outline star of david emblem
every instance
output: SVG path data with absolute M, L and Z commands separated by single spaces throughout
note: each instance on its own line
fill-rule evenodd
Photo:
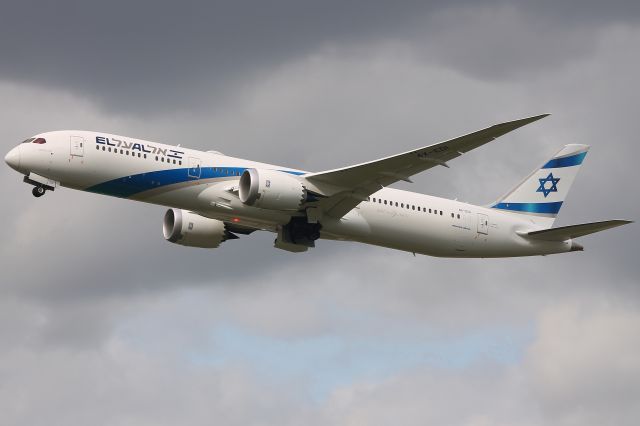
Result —
M 552 192 L 557 192 L 557 184 L 560 180 L 560 178 L 554 178 L 552 173 L 548 173 L 550 174 L 545 178 L 539 178 L 540 185 L 536 192 L 542 192 L 545 198 Z

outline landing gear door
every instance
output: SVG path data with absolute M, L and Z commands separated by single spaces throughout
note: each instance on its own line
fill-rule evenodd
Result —
M 84 144 L 85 146 L 84 138 L 80 136 L 70 136 L 70 154 L 73 158 L 73 156 L 82 157 L 84 154 Z
M 477 217 L 477 230 L 478 234 L 482 234 L 487 235 L 489 227 L 488 226 L 488 216 L 484 214 L 478 214 Z
M 200 178 L 201 174 L 201 166 L 200 159 L 198 158 L 193 157 L 189 157 L 189 161 L 188 176 L 191 178 L 197 179 Z

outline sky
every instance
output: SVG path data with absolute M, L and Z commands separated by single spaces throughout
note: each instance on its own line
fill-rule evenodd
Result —
M 585 252 L 517 259 L 440 259 L 352 243 L 321 241 L 306 254 L 293 254 L 272 248 L 273 234 L 255 233 L 212 250 L 186 248 L 165 242 L 160 231 L 164 208 L 65 189 L 35 199 L 19 175 L 6 166 L 0 168 L 0 195 L 5 226 L 0 248 L 0 409 L 3 425 L 210 425 L 390 425 L 635 425 L 640 414 L 640 277 L 637 223 L 581 239 Z M 450 169 L 434 168 L 394 187 L 480 204 L 495 200 L 566 143 L 586 143 L 592 147 L 555 225 L 560 226 L 607 219 L 640 219 L 639 146 L 640 5 L 632 2 L 376 1 L 184 1 L 8 1 L 4 1 L 0 21 L 0 143 L 5 152 L 34 133 L 63 129 L 87 129 L 191 147 L 314 172 L 379 158 L 450 138 L 503 121 L 544 113 L 553 114 L 451 162 Z

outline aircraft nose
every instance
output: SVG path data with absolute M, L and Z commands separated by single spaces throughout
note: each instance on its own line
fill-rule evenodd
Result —
M 9 151 L 5 157 L 5 162 L 12 168 L 17 171 L 19 171 L 21 159 L 20 146 L 16 146 L 10 151 Z

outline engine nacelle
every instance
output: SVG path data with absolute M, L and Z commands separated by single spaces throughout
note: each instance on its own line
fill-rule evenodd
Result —
M 168 241 L 185 246 L 205 248 L 215 248 L 232 235 L 225 228 L 224 222 L 214 219 L 207 218 L 186 210 L 174 209 L 170 209 L 165 212 L 163 223 L 163 232 L 164 238 Z
M 266 209 L 281 210 L 298 210 L 306 198 L 306 190 L 298 179 L 284 172 L 274 170 L 258 169 L 246 169 L 241 176 L 239 186 L 239 198 L 244 204 Z

